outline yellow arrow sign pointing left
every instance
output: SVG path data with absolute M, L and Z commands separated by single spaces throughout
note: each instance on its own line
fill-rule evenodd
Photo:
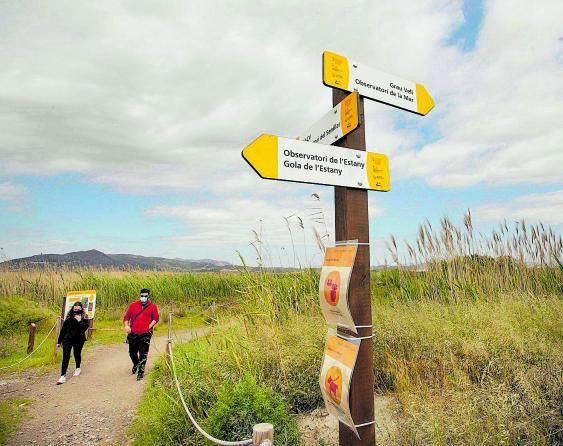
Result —
M 263 134 L 254 141 L 242 151 L 242 156 L 262 178 L 280 180 L 356 188 L 381 191 L 390 191 L 390 182 L 388 160 L 386 155 L 352 149 L 320 144 Z

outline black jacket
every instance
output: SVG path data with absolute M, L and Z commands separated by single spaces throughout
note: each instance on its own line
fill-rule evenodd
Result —
M 74 343 L 85 342 L 86 338 L 85 333 L 88 328 L 88 319 L 83 317 L 79 323 L 71 314 L 71 317 L 64 320 L 58 339 L 57 344 L 68 343 Z

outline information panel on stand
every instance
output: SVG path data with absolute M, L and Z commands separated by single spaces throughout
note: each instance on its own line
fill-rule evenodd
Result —
M 96 290 L 87 290 L 85 291 L 71 291 L 67 293 L 65 303 L 65 316 L 72 307 L 76 301 L 80 301 L 82 304 L 84 309 L 87 313 L 89 319 L 93 319 L 95 314 L 96 300 Z

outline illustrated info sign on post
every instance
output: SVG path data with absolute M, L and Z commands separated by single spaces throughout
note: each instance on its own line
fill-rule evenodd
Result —
M 320 387 L 327 410 L 331 414 L 337 417 L 341 422 L 345 424 L 359 437 L 358 432 L 354 424 L 350 410 L 350 403 L 349 401 L 351 380 L 357 357 L 360 344 L 360 340 L 349 340 L 342 339 L 329 332 L 326 343 L 323 363 L 319 380 Z
M 254 141 L 242 151 L 242 156 L 262 178 L 307 183 L 328 185 L 382 191 L 390 191 L 390 180 L 388 159 L 386 155 L 340 147 L 330 146 L 280 137 L 272 135 L 263 134 Z
M 65 308 L 64 313 L 65 317 L 76 301 L 81 301 L 83 306 L 86 311 L 89 319 L 93 319 L 95 314 L 96 300 L 96 290 L 87 290 L 85 291 L 71 291 L 67 293 L 65 303 Z
M 330 145 L 334 143 L 358 127 L 359 123 L 359 97 L 357 93 L 353 92 L 326 114 L 305 132 L 296 139 L 316 143 Z
M 357 251 L 357 245 L 346 245 L 326 248 L 324 262 L 321 270 L 319 286 L 319 300 L 322 311 L 327 323 L 331 324 L 344 326 L 356 334 L 358 334 L 349 308 L 348 293 L 348 289 L 352 271 Z
M 325 50 L 323 54 L 323 83 L 327 86 L 348 91 L 356 91 L 362 96 L 422 115 L 426 115 L 434 106 L 434 101 L 424 86 L 416 82 L 405 80 L 397 76 L 385 73 L 350 60 L 345 57 Z

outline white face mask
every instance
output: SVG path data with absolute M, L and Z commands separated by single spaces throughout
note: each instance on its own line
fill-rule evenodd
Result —
M 140 297 L 140 302 L 143 303 L 147 303 L 148 299 L 148 297 Z

